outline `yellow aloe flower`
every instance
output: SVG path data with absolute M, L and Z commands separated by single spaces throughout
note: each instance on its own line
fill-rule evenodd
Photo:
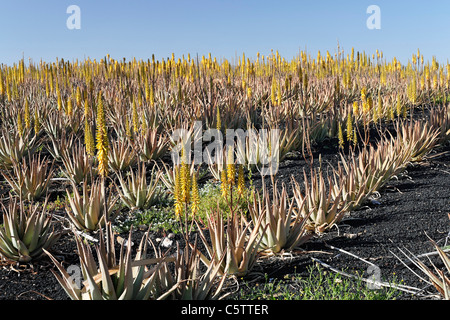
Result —
M 242 196 L 244 195 L 246 190 L 245 186 L 244 171 L 243 166 L 244 165 L 240 164 L 238 170 L 238 175 L 237 190 L 239 195 Z
M 100 175 L 104 177 L 108 176 L 108 141 L 105 114 L 102 97 L 101 90 L 98 95 L 97 112 L 97 131 L 96 140 L 97 144 L 98 170 Z
M 196 173 L 194 173 L 192 179 L 192 191 L 191 210 L 193 215 L 197 214 L 199 210 L 200 200 L 199 192 L 198 188 L 197 177 Z
M 340 123 L 339 122 L 338 133 L 338 138 L 339 144 L 339 148 L 343 149 L 344 147 L 344 137 L 342 127 Z

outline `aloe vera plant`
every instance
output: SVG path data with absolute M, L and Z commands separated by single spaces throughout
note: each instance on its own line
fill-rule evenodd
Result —
M 343 218 L 345 212 L 341 206 L 340 200 L 342 196 L 342 186 L 338 186 L 338 191 L 335 198 L 333 200 L 333 192 L 334 188 L 333 183 L 330 177 L 328 177 L 328 188 L 321 170 L 311 170 L 311 176 L 309 180 L 304 170 L 304 191 L 303 193 L 299 183 L 293 178 L 292 181 L 294 198 L 297 204 L 297 214 L 308 219 L 306 228 L 311 231 L 318 233 L 322 233 L 336 224 Z
M 414 272 L 415 275 L 419 277 L 424 281 L 429 283 L 431 285 L 437 290 L 441 297 L 446 300 L 450 300 L 450 279 L 449 275 L 450 269 L 450 258 L 448 253 L 450 249 L 450 246 L 443 247 L 439 246 L 436 242 L 430 239 L 430 241 L 435 250 L 434 252 L 430 252 L 417 256 L 411 253 L 407 254 L 401 248 L 400 250 L 412 264 L 413 264 L 427 276 L 429 281 L 421 277 L 416 273 Z M 424 257 L 429 257 L 432 255 L 438 255 L 442 263 L 445 268 L 441 270 L 430 258 L 428 264 L 420 259 Z M 450 213 L 449 216 L 450 219 Z
M 337 169 L 333 168 L 333 182 L 331 192 L 333 200 L 340 198 L 341 206 L 345 211 L 353 211 L 360 207 L 363 202 L 370 196 L 377 186 L 378 185 L 372 185 L 369 189 L 368 182 L 370 178 L 370 174 L 366 174 L 368 164 L 359 161 L 355 153 L 351 152 L 348 160 L 341 154 L 342 166 L 339 162 Z
M 262 215 L 255 221 L 248 222 L 236 212 L 232 212 L 225 221 L 221 210 L 217 209 L 211 214 L 207 214 L 208 229 L 210 239 L 209 242 L 201 227 L 198 228 L 202 241 L 208 253 L 208 257 L 201 253 L 200 257 L 202 262 L 208 267 L 213 266 L 220 265 L 219 274 L 224 275 L 245 276 L 251 271 L 259 256 L 260 246 L 262 239 L 260 235 L 261 229 L 264 233 L 266 228 L 260 228 L 264 216 Z
M 71 119 L 68 117 L 64 117 L 58 113 L 49 113 L 46 117 L 43 123 L 43 127 L 46 134 L 47 140 L 49 140 L 46 147 L 55 160 L 61 161 L 62 153 L 65 149 L 69 149 L 73 146 L 77 139 L 77 133 L 82 123 L 76 123 L 75 118 Z
M 48 140 L 50 140 L 47 146 L 47 149 L 54 159 L 59 161 L 62 158 L 64 150 L 71 149 L 76 142 L 76 135 L 72 134 L 66 121 L 59 117 L 49 117 L 44 124 L 45 131 L 47 134 Z
M 73 194 L 66 190 L 68 200 L 70 206 L 66 208 L 67 215 L 72 223 L 78 230 L 86 231 L 94 231 L 105 225 L 106 215 L 107 213 L 109 219 L 113 218 L 112 209 L 118 197 L 112 197 L 111 194 L 107 197 L 103 179 L 97 179 L 90 185 L 85 181 L 82 186 L 82 194 L 79 192 L 76 184 L 72 181 L 72 188 Z M 107 206 L 105 209 L 105 201 Z
M 147 258 L 147 248 L 148 232 L 143 236 L 134 259 L 132 258 L 131 245 L 127 245 L 126 250 L 122 244 L 120 251 L 120 258 L 117 260 L 115 252 L 114 239 L 111 223 L 106 224 L 106 238 L 102 230 L 100 234 L 99 244 L 95 248 L 98 264 L 97 264 L 89 244 L 84 243 L 79 236 L 76 236 L 77 247 L 83 279 L 81 287 L 75 282 L 61 264 L 50 252 L 45 251 L 57 268 L 60 274 L 52 270 L 52 272 L 69 297 L 73 300 L 142 300 L 157 299 L 158 297 L 152 296 L 153 288 L 155 281 L 155 274 L 163 264 L 164 261 L 173 261 L 174 259 L 169 257 L 159 258 Z M 127 244 L 130 244 L 132 231 L 130 231 Z M 105 243 L 105 237 L 109 242 Z M 154 265 L 151 268 L 146 267 Z
M 167 152 L 170 145 L 170 140 L 166 137 L 158 132 L 158 128 L 148 128 L 145 133 L 136 137 L 136 147 L 138 151 L 139 156 L 142 161 L 147 161 L 156 160 L 163 156 Z
M 21 135 L 17 132 L 13 133 L 3 128 L 0 133 L 0 169 L 12 169 L 14 162 L 18 163 L 19 162 L 28 155 L 34 152 L 35 143 L 37 139 L 36 135 L 32 135 L 30 132 Z
M 110 152 L 108 154 L 108 159 L 109 167 L 115 172 L 125 171 L 129 169 L 134 166 L 137 161 L 137 157 L 135 151 L 130 143 L 126 139 L 122 139 L 116 141 L 112 144 Z
M 440 132 L 438 128 L 435 128 L 422 121 L 416 121 L 409 124 L 405 124 L 401 126 L 398 122 L 396 129 L 399 136 L 398 139 L 399 139 L 404 150 L 410 152 L 409 158 L 411 162 L 421 161 L 439 142 Z
M 29 156 L 28 162 L 26 159 L 22 159 L 21 163 L 13 162 L 13 168 L 12 173 L 7 171 L 2 172 L 7 181 L 16 194 L 27 200 L 38 200 L 46 194 L 49 188 L 54 171 L 54 162 L 50 163 L 50 160 L 44 157 L 41 159 L 40 153 L 36 156 Z
M 417 258 L 417 264 L 422 271 L 428 276 L 431 282 L 436 289 L 442 296 L 445 300 L 450 300 L 450 278 L 448 274 L 450 271 L 450 258 L 448 254 L 444 252 L 444 250 L 435 242 L 431 240 L 432 243 L 445 267 L 446 271 L 438 269 L 434 264 L 433 266 L 434 272 L 421 261 Z
M 47 214 L 46 209 L 47 200 L 41 205 L 33 205 L 25 206 L 22 200 L 18 205 L 16 198 L 13 198 L 7 207 L 3 206 L 3 225 L 0 226 L 0 255 L 9 260 L 27 263 L 41 258 L 45 250 L 49 250 L 59 238 L 61 233 L 55 229 L 51 216 Z
M 61 152 L 62 156 L 62 160 L 64 168 L 62 172 L 66 178 L 73 182 L 77 185 L 80 185 L 83 181 L 91 178 L 95 178 L 97 174 L 95 163 L 95 159 L 89 156 L 86 152 L 84 147 L 79 144 L 70 149 L 65 149 Z
M 150 179 L 147 183 L 147 177 L 146 166 L 143 165 L 135 171 L 137 172 L 130 171 L 128 177 L 125 179 L 120 172 L 118 175 L 119 183 L 120 184 L 117 188 L 120 197 L 124 204 L 131 209 L 146 209 L 155 204 L 162 195 L 162 191 L 158 183 L 162 174 L 162 172 L 153 168 L 150 174 Z
M 179 243 L 177 241 L 177 250 L 175 254 L 170 256 L 175 259 L 172 269 L 169 267 L 168 262 L 164 262 L 165 265 L 160 268 L 156 273 L 155 286 L 155 294 L 159 299 L 190 300 L 215 300 L 224 298 L 227 294 L 222 294 L 222 290 L 227 276 L 219 274 L 221 263 L 216 264 L 212 263 L 203 271 L 201 267 L 200 252 L 197 247 L 197 237 L 193 243 L 188 242 L 184 249 L 180 249 Z M 155 257 L 162 257 L 162 255 L 155 250 Z
M 260 245 L 260 250 L 266 255 L 272 255 L 291 251 L 304 243 L 314 235 L 306 230 L 306 223 L 308 220 L 308 216 L 304 217 L 294 212 L 294 199 L 289 200 L 284 184 L 280 193 L 277 188 L 277 183 L 274 184 L 272 198 L 263 183 L 263 191 L 261 199 L 255 192 L 253 200 L 248 206 L 251 219 L 254 221 L 258 221 L 262 215 L 263 218 L 260 227 L 260 236 L 262 239 Z M 300 212 L 303 208 L 305 201 L 304 199 L 299 208 Z

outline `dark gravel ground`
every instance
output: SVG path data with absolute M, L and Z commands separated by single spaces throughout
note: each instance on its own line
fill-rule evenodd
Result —
M 432 251 L 429 238 L 443 244 L 450 231 L 450 153 L 449 145 L 434 150 L 431 156 L 436 156 L 422 163 L 410 165 L 405 172 L 390 181 L 375 200 L 359 210 L 351 213 L 335 228 L 321 237 L 313 238 L 303 246 L 304 251 L 297 252 L 290 256 L 265 259 L 258 263 L 255 269 L 266 274 L 271 278 L 283 279 L 286 275 L 297 274 L 306 274 L 307 266 L 314 264 L 312 258 L 316 258 L 334 268 L 350 273 L 367 271 L 369 265 L 335 248 L 339 248 L 375 264 L 380 270 L 381 279 L 388 281 L 395 278 L 397 283 L 419 288 L 425 288 L 424 294 L 437 293 L 404 266 L 394 254 L 406 261 L 405 257 L 400 253 L 400 249 L 407 249 L 416 255 Z M 50 270 L 54 268 L 48 257 L 28 266 L 5 266 L 0 269 L 0 300 L 38 300 L 43 299 L 64 300 L 68 298 Z M 71 233 L 63 236 L 53 248 L 54 255 L 66 268 L 70 265 L 79 263 L 75 252 L 76 246 Z M 291 175 L 301 180 L 302 170 L 307 164 L 298 156 L 294 156 L 281 163 L 277 179 L 289 183 Z M 323 163 L 337 163 L 336 150 L 330 147 L 320 150 Z M 404 292 L 398 299 L 435 299 L 436 296 L 419 297 Z M 138 231 L 133 234 L 137 243 L 144 232 Z M 263 276 L 257 281 L 265 282 Z M 152 234 L 153 239 L 160 235 Z
M 313 239 L 304 245 L 304 250 L 310 253 L 298 255 L 290 262 L 288 258 L 267 264 L 267 272 L 274 278 L 282 278 L 287 274 L 295 272 L 306 275 L 304 269 L 313 263 L 311 258 L 315 258 L 335 269 L 368 277 L 368 269 L 369 265 L 356 257 L 362 258 L 378 267 L 382 281 L 392 281 L 424 290 L 421 297 L 406 293 L 400 294 L 399 299 L 434 299 L 436 291 L 406 267 L 400 260 L 408 261 L 401 251 L 418 255 L 434 251 L 430 238 L 441 245 L 450 243 L 450 154 L 447 153 L 421 163 L 410 165 L 405 172 L 393 179 L 389 183 L 372 202 L 358 210 L 350 213 L 338 226 L 323 236 Z M 446 270 L 439 259 L 432 259 L 433 263 L 442 270 Z M 431 156 L 450 150 L 448 146 L 436 150 Z M 409 265 L 418 275 L 425 276 L 416 267 Z

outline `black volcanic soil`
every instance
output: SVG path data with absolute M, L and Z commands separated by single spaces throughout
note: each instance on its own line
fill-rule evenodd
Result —
M 302 274 L 306 266 L 312 264 L 312 257 L 317 259 L 336 269 L 354 274 L 366 271 L 370 265 L 337 249 L 341 249 L 376 265 L 380 270 L 382 281 L 394 280 L 398 283 L 426 290 L 419 297 L 404 292 L 399 299 L 430 299 L 437 292 L 401 263 L 399 258 L 405 262 L 409 261 L 401 251 L 418 255 L 435 251 L 429 239 L 432 239 L 440 245 L 450 245 L 450 154 L 438 154 L 450 150 L 449 146 L 433 151 L 436 158 L 410 165 L 405 172 L 390 181 L 388 185 L 370 203 L 358 210 L 350 213 L 338 226 L 326 234 L 307 242 L 303 247 L 308 253 L 294 257 L 290 263 L 289 258 L 268 265 L 266 272 L 274 278 L 283 278 L 285 274 L 296 272 Z M 436 258 L 431 259 L 440 270 L 446 270 L 440 260 Z M 407 264 L 413 271 L 427 279 L 414 265 Z M 297 170 L 292 166 L 291 171 Z M 427 261 L 425 257 L 422 261 Z
M 436 148 L 427 161 L 410 165 L 405 172 L 390 181 L 377 198 L 366 206 L 350 214 L 334 229 L 322 236 L 312 239 L 303 246 L 304 251 L 295 253 L 291 257 L 263 259 L 255 269 L 268 274 L 269 277 L 282 279 L 286 276 L 294 273 L 303 274 L 315 258 L 339 270 L 343 270 L 350 273 L 354 271 L 365 272 L 369 265 L 332 247 L 347 251 L 372 263 L 379 267 L 382 279 L 387 281 L 395 278 L 397 282 L 414 287 L 426 289 L 425 293 L 437 293 L 434 289 L 422 281 L 400 262 L 396 255 L 406 261 L 405 257 L 400 253 L 400 249 L 407 249 L 416 255 L 432 251 L 429 238 L 443 245 L 449 235 L 450 227 L 450 155 L 450 146 Z M 54 268 L 47 257 L 26 268 L 18 266 L 0 268 L 0 300 L 33 300 L 46 299 L 63 300 L 68 298 L 50 270 Z M 72 264 L 78 264 L 75 242 L 71 233 L 63 236 L 53 248 L 54 255 L 66 268 Z M 302 168 L 308 167 L 300 155 L 289 157 L 281 164 L 276 178 L 289 184 L 291 175 L 300 180 L 302 176 Z M 337 159 L 336 150 L 331 147 L 320 151 L 323 163 L 336 163 Z M 425 298 L 405 293 L 397 297 L 401 299 L 423 299 Z M 138 242 L 143 232 L 137 231 L 133 236 Z M 264 277 L 254 280 L 264 282 Z M 437 267 L 442 266 L 437 259 Z M 153 239 L 158 235 L 152 234 Z

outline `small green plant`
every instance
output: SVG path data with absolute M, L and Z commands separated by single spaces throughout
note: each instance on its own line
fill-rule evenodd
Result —
M 303 276 L 296 274 L 291 276 L 287 275 L 282 279 L 271 279 L 266 273 L 264 283 L 249 283 L 245 282 L 242 284 L 243 288 L 240 292 L 230 297 L 230 299 L 249 300 L 391 300 L 395 299 L 399 291 L 393 288 L 370 289 L 365 282 L 360 279 L 350 279 L 342 277 L 340 274 L 328 271 L 319 266 L 311 266 L 307 268 L 307 275 Z
M 222 196 L 221 190 L 220 183 L 214 182 L 206 182 L 203 186 L 199 191 L 200 195 L 200 200 L 198 213 L 196 218 L 202 221 L 206 221 L 205 219 L 207 213 L 217 209 L 218 208 L 227 215 L 230 213 L 230 204 L 232 200 L 233 205 L 238 207 L 241 212 L 245 214 L 248 212 L 248 204 L 251 199 L 252 189 L 247 188 L 242 196 L 239 195 L 237 188 L 233 188 L 232 195 L 229 193 L 226 199 Z
M 159 204 L 144 210 L 136 210 L 117 218 L 114 225 L 115 231 L 120 233 L 129 232 L 131 227 L 136 228 L 143 225 L 147 226 L 152 231 L 167 231 L 169 230 L 175 233 L 180 232 L 178 224 L 173 210 L 170 206 Z
M 47 203 L 46 208 L 47 211 L 50 212 L 57 210 L 61 210 L 64 211 L 65 207 L 69 204 L 67 199 L 63 197 L 60 197 L 60 195 L 57 195 L 56 200 L 55 200 L 51 202 Z

